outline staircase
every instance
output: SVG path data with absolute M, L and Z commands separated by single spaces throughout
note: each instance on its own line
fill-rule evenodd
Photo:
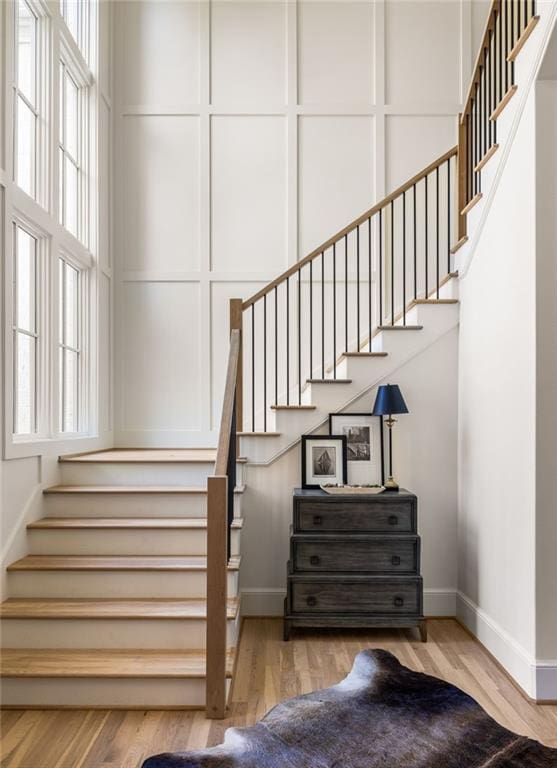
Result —
M 217 450 L 113 450 L 60 458 L 62 484 L 44 491 L 44 517 L 28 526 L 29 555 L 8 566 L 9 599 L 0 606 L 2 629 L 2 704 L 13 707 L 206 708 L 208 717 L 224 717 L 238 636 L 240 544 L 242 526 L 243 460 L 237 460 L 237 448 L 254 463 L 269 464 L 299 441 L 300 435 L 323 427 L 329 413 L 343 410 L 458 324 L 458 292 L 455 253 L 467 243 L 467 220 L 481 209 L 482 186 L 504 142 L 498 120 L 516 92 L 515 62 L 530 36 L 547 23 L 548 13 L 536 14 L 536 1 L 493 0 L 459 125 L 457 145 L 248 299 L 230 300 L 230 348 Z
M 205 707 L 207 592 L 207 478 L 214 470 L 216 450 L 113 450 L 60 458 L 62 484 L 44 490 L 44 517 L 28 525 L 29 554 L 8 567 L 9 598 L 0 606 L 2 626 L 2 698 L 4 707 L 47 707 L 198 708 Z M 238 578 L 240 563 L 242 462 L 238 462 L 238 484 L 234 494 L 234 516 L 231 526 L 231 550 L 227 571 L 226 677 L 230 681 L 239 628 Z

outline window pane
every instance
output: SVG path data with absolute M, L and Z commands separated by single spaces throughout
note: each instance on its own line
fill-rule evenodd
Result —
M 65 177 L 64 200 L 64 225 L 69 231 L 77 237 L 78 209 L 78 170 L 69 158 L 65 155 Z
M 80 2 L 77 0 L 66 0 L 64 3 L 63 13 L 66 23 L 76 42 L 80 43 L 78 33 L 79 28 Z
M 35 116 L 22 99 L 18 95 L 17 103 L 17 184 L 26 192 L 33 197 L 35 193 Z
M 23 229 L 17 227 L 16 292 L 16 327 L 34 333 L 36 328 L 35 309 L 36 265 L 36 240 Z
M 61 224 L 64 224 L 64 154 L 63 150 L 59 149 L 58 157 L 59 163 L 58 169 L 59 181 L 59 187 L 58 191 L 59 201 L 59 220 Z
M 65 147 L 76 161 L 78 158 L 78 88 L 76 84 L 66 71 L 65 76 L 65 114 L 64 141 Z
M 78 432 L 78 354 L 72 351 L 66 349 L 61 351 L 64 356 L 64 393 L 63 414 L 62 431 L 67 432 Z
M 35 82 L 36 20 L 26 4 L 20 0 L 17 7 L 17 83 L 18 87 L 32 104 L 35 105 Z
M 73 347 L 78 347 L 78 279 L 79 275 L 77 270 L 68 264 L 64 264 L 65 282 L 65 345 Z
M 35 382 L 35 353 L 36 343 L 35 339 L 22 333 L 16 332 L 14 336 L 15 347 L 16 379 L 15 404 L 15 421 L 14 430 L 16 434 L 31 434 L 35 428 L 34 422 Z

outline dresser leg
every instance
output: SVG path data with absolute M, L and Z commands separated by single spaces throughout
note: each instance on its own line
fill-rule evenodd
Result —
M 288 642 L 290 638 L 290 622 L 286 620 L 283 620 L 283 641 Z
M 420 635 L 421 642 L 427 642 L 428 637 L 427 622 L 426 620 L 422 620 L 421 622 L 420 620 L 418 627 Z

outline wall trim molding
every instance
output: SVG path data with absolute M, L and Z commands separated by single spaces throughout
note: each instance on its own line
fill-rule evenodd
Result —
M 491 617 L 459 589 L 456 595 L 456 617 L 502 666 L 518 686 L 527 698 L 540 703 L 557 700 L 557 660 L 544 660 L 536 659 Z

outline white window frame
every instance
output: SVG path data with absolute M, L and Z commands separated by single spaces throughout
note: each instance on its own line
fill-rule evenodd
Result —
M 66 344 L 64 337 L 64 329 L 59 327 L 58 320 L 57 336 L 56 363 L 55 368 L 58 381 L 57 390 L 58 396 L 56 405 L 54 409 L 55 415 L 56 432 L 60 438 L 66 438 L 74 436 L 87 435 L 89 395 L 89 364 L 90 358 L 88 297 L 90 281 L 90 269 L 63 248 L 57 256 L 57 284 L 60 285 L 59 272 L 62 263 L 69 265 L 77 271 L 78 275 L 77 323 L 78 327 L 76 348 Z M 59 375 L 60 367 L 59 362 L 65 348 L 78 353 L 77 417 L 78 425 L 77 431 L 64 431 L 63 426 L 64 388 L 63 373 L 61 381 Z M 60 308 L 62 308 L 62 318 L 65 317 L 64 297 L 58 287 L 56 314 L 60 318 Z
M 11 102 L 12 124 L 12 154 L 13 158 L 12 179 L 21 194 L 36 202 L 48 211 L 50 207 L 49 189 L 50 185 L 50 172 L 49 153 L 51 114 L 48 75 L 50 64 L 49 42 L 51 31 L 48 4 L 39 0 L 22 0 L 36 20 L 35 47 L 35 105 L 31 104 L 26 96 L 19 90 L 17 65 L 18 55 L 15 39 L 17 32 L 17 0 L 14 0 L 12 19 L 11 19 L 13 47 L 11 67 L 12 71 L 11 84 L 12 95 Z M 30 195 L 17 184 L 17 130 L 18 102 L 20 98 L 35 116 L 34 194 Z
M 69 31 L 70 39 L 62 35 L 60 42 L 58 99 L 66 91 L 61 85 L 62 72 L 67 73 L 77 86 L 78 92 L 78 144 L 75 158 L 66 147 L 63 124 L 58 126 L 58 142 L 57 163 L 61 155 L 63 159 L 67 157 L 77 170 L 77 192 L 78 196 L 77 215 L 77 230 L 75 234 L 67 231 L 86 247 L 89 245 L 90 217 L 90 207 L 89 202 L 92 198 L 89 193 L 90 181 L 90 155 L 87 151 L 91 141 L 89 114 L 91 77 L 83 60 L 76 49 Z M 62 210 L 59 210 L 59 221 L 66 230 L 66 223 L 64 219 L 64 204 L 62 201 Z M 62 170 L 63 185 L 61 190 L 64 196 L 67 185 L 64 162 Z M 62 114 L 64 109 L 61 104 L 57 114 Z
M 4 106 L 5 140 L 1 148 L 5 169 L 0 168 L 0 227 L 4 256 L 4 309 L 2 316 L 4 338 L 3 415 L 3 458 L 8 459 L 44 455 L 53 455 L 97 448 L 99 443 L 97 360 L 97 299 L 99 266 L 95 257 L 97 246 L 98 191 L 96 185 L 97 139 L 96 128 L 98 111 L 99 89 L 93 75 L 95 63 L 89 66 L 59 13 L 59 5 L 48 0 L 25 0 L 40 15 L 40 52 L 43 80 L 36 86 L 41 88 L 41 174 L 38 184 L 40 199 L 34 200 L 15 184 L 14 165 L 15 134 L 14 129 L 15 5 L 13 1 L 0 3 L 0 24 L 6 44 L 4 92 L 0 99 Z M 13 224 L 17 221 L 36 238 L 40 263 L 40 332 L 43 338 L 40 348 L 40 372 L 38 379 L 37 432 L 31 435 L 15 435 L 13 431 L 14 380 L 13 367 Z M 84 98 L 83 145 L 86 149 L 84 156 L 82 227 L 87 236 L 88 248 L 60 224 L 58 206 L 59 73 L 58 63 L 62 54 L 70 60 L 86 89 Z M 59 429 L 58 332 L 58 258 L 61 253 L 79 269 L 82 281 L 81 323 L 82 327 L 80 433 L 61 433 Z M 95 62 L 98 27 L 98 4 L 89 3 L 91 21 L 87 31 L 91 33 L 89 49 Z
M 48 401 L 49 389 L 47 339 L 49 325 L 45 298 L 48 294 L 48 242 L 46 234 L 31 221 L 25 218 L 21 213 L 12 218 L 11 227 L 10 293 L 11 297 L 10 306 L 12 319 L 10 339 L 9 359 L 14 367 L 12 378 L 11 399 L 7 413 L 10 431 L 15 444 L 22 444 L 43 438 L 48 434 L 49 425 L 46 416 L 48 409 L 44 407 Z M 15 234 L 17 228 L 21 228 L 36 240 L 35 310 L 35 337 L 36 341 L 35 362 L 35 400 L 34 429 L 29 433 L 15 434 L 15 418 L 17 395 L 15 362 L 16 344 L 15 339 L 17 331 L 15 323 L 16 289 L 15 268 L 17 245 Z

